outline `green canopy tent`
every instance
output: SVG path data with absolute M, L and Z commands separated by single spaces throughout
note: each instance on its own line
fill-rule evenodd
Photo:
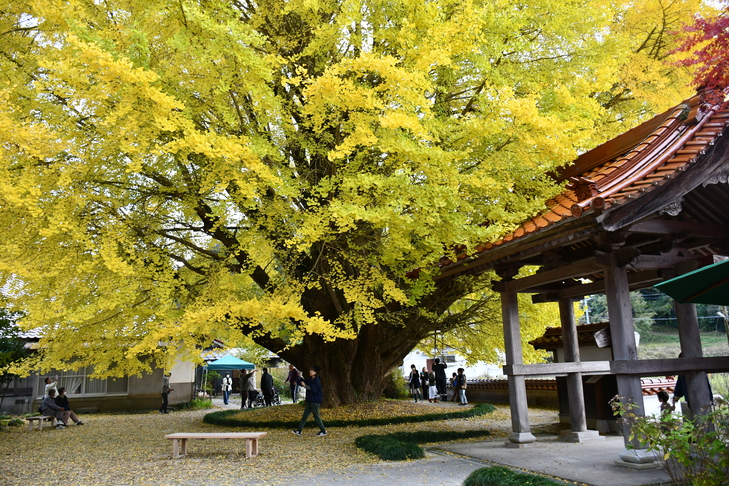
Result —
M 224 357 L 217 360 L 211 362 L 207 364 L 207 369 L 212 371 L 227 370 L 255 369 L 255 365 L 246 361 L 242 360 L 231 355 L 229 355 Z
M 729 302 L 729 259 L 695 270 L 654 286 L 680 303 L 697 303 L 728 306 Z
M 219 359 L 206 364 L 204 367 L 204 372 L 203 383 L 207 382 L 207 375 L 208 371 L 237 370 L 247 369 L 248 370 L 255 369 L 255 365 L 246 361 L 242 360 L 231 355 L 227 355 Z

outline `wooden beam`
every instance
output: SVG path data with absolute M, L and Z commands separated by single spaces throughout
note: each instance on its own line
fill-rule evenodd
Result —
M 650 376 L 659 376 L 674 375 L 697 370 L 701 370 L 709 373 L 718 372 L 729 372 L 729 356 L 722 357 L 686 358 L 637 360 L 590 361 L 575 363 L 555 363 L 504 365 L 504 374 L 523 376 L 565 376 L 570 373 L 580 373 L 593 375 L 604 374 Z
M 601 267 L 593 258 L 584 261 L 546 271 L 539 272 L 533 275 L 516 280 L 508 281 L 508 285 L 510 289 L 516 292 L 529 292 L 529 289 L 546 284 L 597 273 L 601 271 Z M 506 282 L 498 282 L 502 285 L 495 285 L 493 288 L 500 292 Z
M 587 295 L 602 294 L 605 292 L 605 283 L 603 279 L 586 284 L 573 285 L 564 289 L 553 292 L 548 291 L 532 297 L 533 303 L 555 302 L 565 298 L 581 298 Z M 637 290 L 648 287 L 666 280 L 659 270 L 647 270 L 628 274 L 629 290 Z
M 722 357 L 685 358 L 663 359 L 635 360 L 615 360 L 610 362 L 610 373 L 618 375 L 661 376 L 681 374 L 687 372 L 699 370 L 711 373 L 714 372 L 729 372 L 729 357 L 726 356 Z
M 678 264 L 696 259 L 696 255 L 679 255 L 676 253 L 666 253 L 668 254 L 656 255 L 641 255 L 634 261 L 629 264 L 630 269 L 644 269 L 648 270 L 653 269 L 661 269 L 672 268 Z
M 580 373 L 593 375 L 600 374 L 610 374 L 610 361 L 587 361 L 583 362 L 553 363 L 532 364 L 506 365 L 502 368 L 505 375 L 530 376 L 564 376 L 570 373 Z
M 702 237 L 724 239 L 729 239 L 729 227 L 722 225 L 708 224 L 674 220 L 656 219 L 652 219 L 631 225 L 629 229 L 633 233 L 660 234 L 675 235 L 681 233 L 685 233 L 695 237 Z

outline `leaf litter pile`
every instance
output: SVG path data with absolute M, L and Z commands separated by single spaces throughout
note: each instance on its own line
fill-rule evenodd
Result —
M 203 416 L 216 409 L 179 411 L 164 415 L 158 413 L 138 414 L 89 414 L 81 417 L 86 426 L 70 426 L 63 430 L 48 428 L 30 431 L 25 426 L 8 428 L 0 432 L 0 482 L 9 486 L 59 482 L 69 485 L 231 485 L 256 483 L 269 484 L 287 484 L 287 478 L 312 476 L 320 472 L 379 462 L 377 458 L 358 449 L 353 443 L 358 436 L 399 432 L 485 429 L 491 432 L 490 440 L 501 440 L 510 433 L 509 406 L 498 406 L 495 412 L 481 417 L 385 426 L 329 428 L 327 437 L 316 437 L 317 428 L 310 417 L 302 437 L 296 436 L 286 429 L 266 428 L 263 424 L 268 420 L 298 420 L 301 416 L 303 406 L 290 404 L 242 412 L 248 420 L 260 419 L 262 427 L 254 429 L 215 426 L 202 423 Z M 351 420 L 435 413 L 440 405 L 451 409 L 448 404 L 415 404 L 411 402 L 386 400 L 322 410 L 322 420 Z M 188 457 L 176 460 L 171 459 L 172 444 L 164 435 L 177 432 L 225 432 L 264 431 L 269 434 L 259 441 L 259 457 L 245 459 L 245 440 L 208 440 L 188 442 Z M 558 419 L 555 411 L 530 411 L 530 420 L 533 426 L 550 426 Z

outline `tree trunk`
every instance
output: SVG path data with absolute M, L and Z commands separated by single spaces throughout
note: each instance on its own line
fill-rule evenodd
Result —
M 360 330 L 357 339 L 351 340 L 340 339 L 328 342 L 315 335 L 306 337 L 301 345 L 279 353 L 280 357 L 293 364 L 308 378 L 308 370 L 315 365 L 321 368 L 319 374 L 324 390 L 324 407 L 333 407 L 365 401 L 378 400 L 387 383 L 389 374 L 402 364 L 404 358 L 427 333 L 427 331 L 411 332 L 387 324 L 367 325 Z

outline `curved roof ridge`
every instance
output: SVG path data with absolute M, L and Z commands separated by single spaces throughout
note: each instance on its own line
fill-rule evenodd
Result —
M 622 165 L 605 177 L 609 181 L 604 186 L 598 183 L 599 194 L 577 202 L 573 207 L 573 214 L 578 215 L 589 205 L 599 209 L 604 208 L 605 200 L 641 179 L 652 173 L 676 155 L 703 127 L 716 111 L 712 108 L 699 122 L 688 129 L 682 130 L 688 111 L 683 105 L 679 105 L 668 121 L 657 129 L 660 133 L 633 157 L 620 158 L 616 163 L 623 160 L 626 165 Z

